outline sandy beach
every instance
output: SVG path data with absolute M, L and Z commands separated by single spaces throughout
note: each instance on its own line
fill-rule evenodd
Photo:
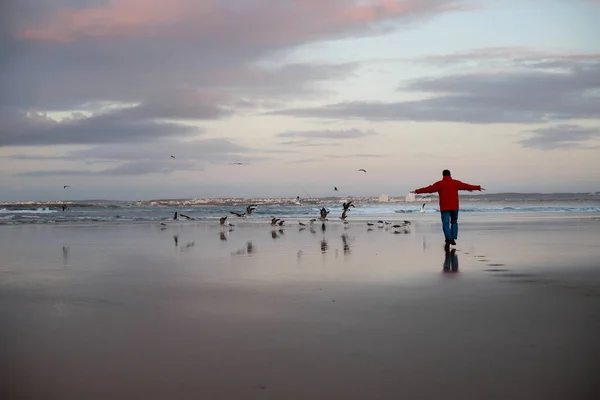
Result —
M 2 399 L 522 399 L 590 399 L 600 397 L 600 247 L 598 243 L 600 220 L 597 215 L 461 215 L 457 251 L 445 253 L 438 215 L 411 216 L 410 232 L 395 234 L 391 225 L 368 229 L 366 219 L 352 221 L 345 227 L 339 220 L 300 229 L 296 220 L 287 221 L 282 229 L 271 227 L 268 221 L 233 220 L 233 229 L 221 227 L 218 222 L 172 221 L 164 227 L 157 223 L 0 226 L 0 356 Z M 395 215 L 383 219 L 400 222 L 404 217 Z

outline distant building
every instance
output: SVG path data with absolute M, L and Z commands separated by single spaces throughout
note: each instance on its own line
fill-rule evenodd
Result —
M 415 193 L 410 193 L 406 196 L 405 201 L 408 202 L 412 202 L 416 201 L 416 197 Z
M 382 194 L 379 198 L 379 202 L 384 203 L 390 202 L 389 201 L 389 196 L 386 194 Z

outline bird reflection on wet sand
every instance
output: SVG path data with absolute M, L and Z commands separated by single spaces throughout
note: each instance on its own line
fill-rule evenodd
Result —
M 271 230 L 271 235 L 272 239 L 278 239 L 279 237 L 279 236 L 276 230 Z
M 176 248 L 178 245 L 178 235 L 174 235 L 173 237 L 175 246 Z
M 341 235 L 341 236 L 343 244 L 343 250 L 345 255 L 349 254 L 350 252 L 350 248 L 348 240 L 348 235 L 346 234 Z
M 457 273 L 459 269 L 459 264 L 458 257 L 456 254 L 456 249 L 454 249 L 450 250 L 446 248 L 445 251 L 445 257 L 443 265 L 443 272 L 446 273 Z
M 63 263 L 64 263 L 66 267 L 67 262 L 68 264 L 69 258 L 69 247 L 63 245 L 62 248 L 62 253 Z
M 220 234 L 220 240 L 225 241 L 228 239 L 226 233 L 223 231 L 221 231 Z
M 328 243 L 326 239 L 322 239 L 320 243 L 320 246 L 321 252 L 325 253 L 328 249 Z

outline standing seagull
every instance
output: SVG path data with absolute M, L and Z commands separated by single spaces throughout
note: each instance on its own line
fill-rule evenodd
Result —
M 70 185 L 65 185 L 64 184 L 63 189 L 65 189 L 69 187 L 70 189 Z
M 358 169 L 359 172 L 361 172 L 361 171 L 366 173 L 367 171 L 364 169 Z
M 420 213 L 424 213 L 425 211 L 425 207 L 426 203 L 423 203 L 420 210 Z

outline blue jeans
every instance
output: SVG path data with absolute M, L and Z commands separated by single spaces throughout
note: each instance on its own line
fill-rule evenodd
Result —
M 458 217 L 458 210 L 448 210 L 446 211 L 441 211 L 442 228 L 446 239 L 447 240 L 457 239 L 458 229 L 458 225 L 457 221 Z

